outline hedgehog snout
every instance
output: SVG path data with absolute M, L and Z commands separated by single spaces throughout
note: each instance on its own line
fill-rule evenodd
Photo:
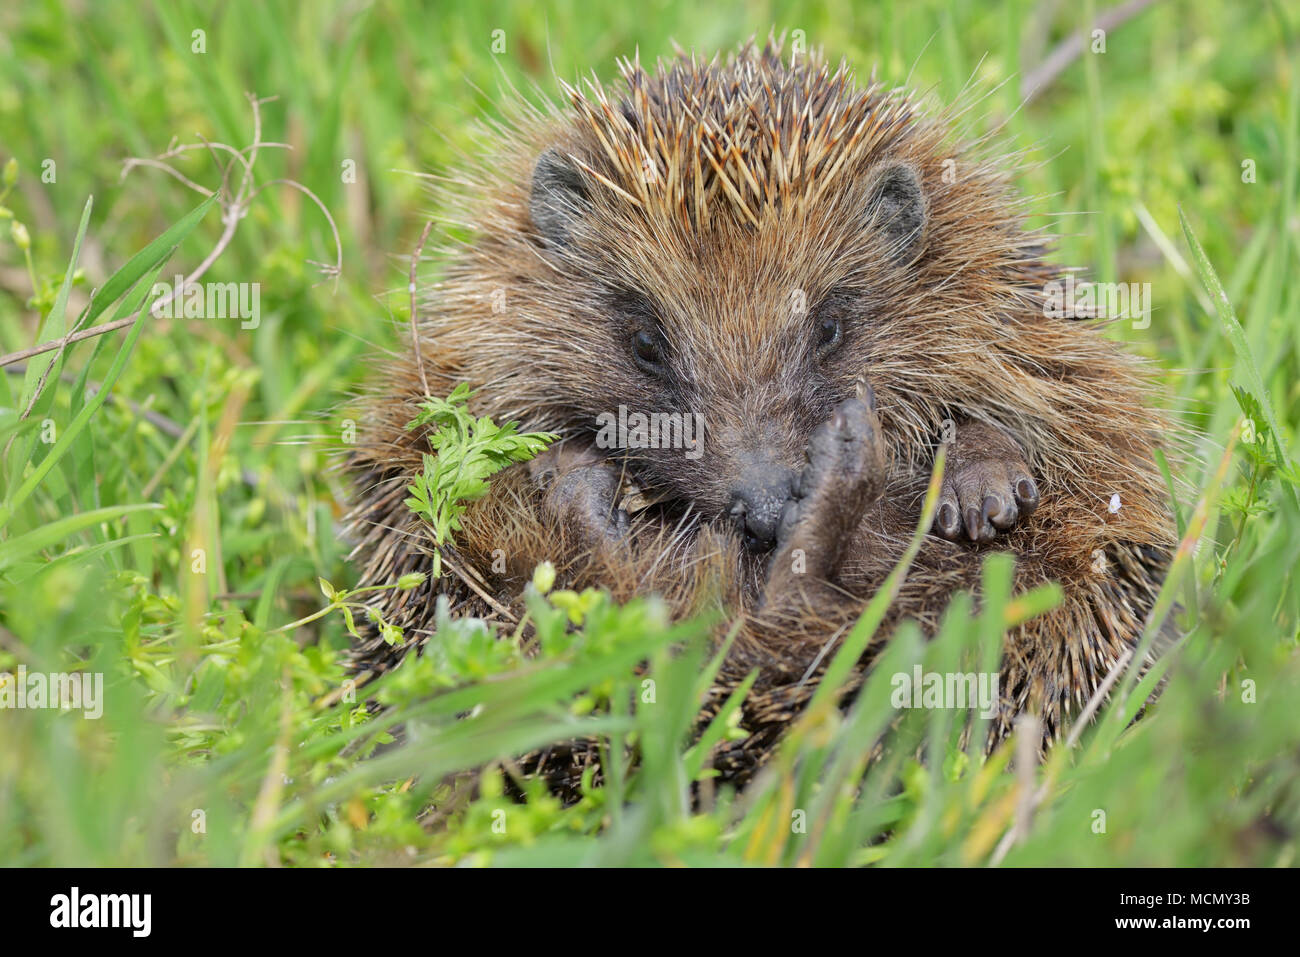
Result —
M 727 515 L 745 539 L 747 547 L 755 551 L 766 551 L 775 543 L 777 525 L 784 506 L 792 494 L 793 470 L 769 461 L 751 463 L 741 470 L 739 479 L 731 488 Z

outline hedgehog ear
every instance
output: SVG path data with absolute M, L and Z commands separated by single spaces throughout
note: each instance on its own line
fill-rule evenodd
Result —
M 590 208 L 586 186 L 578 170 L 554 147 L 543 152 L 538 159 L 533 171 L 529 203 L 529 210 L 532 221 L 542 238 L 552 247 L 561 248 L 569 244 L 581 221 Z
M 918 176 L 910 165 L 898 163 L 887 167 L 878 174 L 870 190 L 867 208 L 868 221 L 885 236 L 890 257 L 896 264 L 907 265 L 915 259 L 921 250 L 928 218 L 925 195 Z

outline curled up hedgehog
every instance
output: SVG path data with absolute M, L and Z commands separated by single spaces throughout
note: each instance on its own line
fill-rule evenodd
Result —
M 472 412 L 561 437 L 543 455 L 497 474 L 488 495 L 470 508 L 449 554 L 458 571 L 387 596 L 378 610 L 409 635 L 400 649 L 374 636 L 353 649 L 356 670 L 381 673 L 433 635 L 435 596 L 446 593 L 458 615 L 516 608 L 536 565 L 549 559 L 568 588 L 606 587 L 616 599 L 658 592 L 680 616 L 711 606 L 738 632 L 713 691 L 719 699 L 754 669 L 759 675 L 740 722 L 750 735 L 714 753 L 722 776 L 743 785 L 811 694 L 828 654 L 898 562 L 917 525 L 937 451 L 946 445 L 946 466 L 936 515 L 885 623 L 911 618 L 931 634 L 956 591 L 978 592 L 982 559 L 995 550 L 1014 554 L 1016 589 L 1058 581 L 1064 601 L 1005 635 L 990 745 L 1006 735 L 1021 712 L 1037 714 L 1049 742 L 1079 712 L 1118 660 L 1136 646 L 1176 544 L 1163 480 L 1152 455 L 1170 433 L 1140 362 L 1105 336 L 1101 324 L 1045 315 L 1044 288 L 1063 274 L 1044 260 L 1045 236 L 1028 229 L 1007 162 L 978 143 L 956 142 L 948 118 L 927 116 L 904 91 L 857 85 L 850 72 L 770 43 L 707 62 L 683 54 L 649 69 L 624 61 L 616 89 L 565 87 L 569 105 L 548 110 L 521 105 L 492 134 L 483 160 L 457 176 L 448 201 L 471 238 L 455 247 L 420 309 L 418 347 L 389 360 L 368 397 L 358 445 L 348 464 L 356 492 L 347 523 L 367 585 L 431 567 L 433 536 L 403 502 L 429 444 L 424 430 L 407 430 L 427 392 L 445 396 L 460 382 L 473 387 Z M 685 448 L 631 448 L 599 440 L 603 422 L 637 413 L 673 413 L 705 427 Z M 575 782 L 594 752 L 576 747 L 537 769 L 560 787 Z

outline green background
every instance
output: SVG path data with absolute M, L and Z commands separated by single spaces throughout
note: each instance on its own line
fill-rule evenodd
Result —
M 19 177 L 0 206 L 0 352 L 52 338 L 86 306 L 92 292 L 203 198 L 163 171 L 140 166 L 122 175 L 127 157 L 155 157 L 174 140 L 244 146 L 252 139 L 248 93 L 279 98 L 265 106 L 257 182 L 291 178 L 311 192 L 333 216 L 343 248 L 339 281 L 324 279 L 308 261 L 333 262 L 334 240 L 326 217 L 302 190 L 272 184 L 251 204 L 232 241 L 205 278 L 261 284 L 261 326 L 245 331 L 233 320 L 150 320 L 111 394 L 28 494 L 15 496 L 52 453 L 35 431 L 13 431 L 32 394 L 26 365 L 11 366 L 1 396 L 7 443 L 2 547 L 39 528 L 97 508 L 159 504 L 59 535 L 0 561 L 0 667 L 86 668 L 106 672 L 111 708 L 99 724 L 46 712 L 0 712 L 0 863 L 342 863 L 535 861 L 985 864 L 1008 826 L 1018 784 L 1002 760 L 977 768 L 949 746 L 944 760 L 889 762 L 859 791 L 851 786 L 856 731 L 829 716 L 837 745 L 811 734 L 792 745 L 789 774 L 695 812 L 682 797 L 693 765 L 679 753 L 690 682 L 661 690 L 661 708 L 625 717 L 624 733 L 650 755 L 642 772 L 563 810 L 544 796 L 513 806 L 488 783 L 482 794 L 436 789 L 430 767 L 450 772 L 560 736 L 603 702 L 618 699 L 621 674 L 607 655 L 653 630 L 635 608 L 587 623 L 590 641 L 555 652 L 555 666 L 587 662 L 589 686 L 550 687 L 467 634 L 442 675 L 412 674 L 402 700 L 414 701 L 448 684 L 515 674 L 524 703 L 491 726 L 490 746 L 463 735 L 445 715 L 420 712 L 433 737 L 372 770 L 361 715 L 317 705 L 342 678 L 337 652 L 348 643 L 338 613 L 278 632 L 324 605 L 317 578 L 345 587 L 354 580 L 335 527 L 345 498 L 337 465 L 352 395 L 407 319 L 406 265 L 431 206 L 422 177 L 477 151 L 479 124 L 523 89 L 526 96 L 557 97 L 556 77 L 616 77 L 615 58 L 670 55 L 674 44 L 709 54 L 775 29 L 939 102 L 968 102 L 972 133 L 1001 129 L 1007 151 L 1025 151 L 1029 167 L 1019 181 L 1037 223 L 1060 232 L 1060 263 L 1104 280 L 1151 282 L 1154 310 L 1146 329 L 1117 324 L 1114 334 L 1154 361 L 1172 407 L 1197 434 L 1179 519 L 1189 522 L 1204 499 L 1207 534 L 1177 594 L 1191 635 L 1172 690 L 1155 714 L 1118 738 L 1116 727 L 1042 772 L 1050 786 L 1033 831 L 1005 856 L 1008 863 L 1293 864 L 1299 805 L 1300 728 L 1295 721 L 1297 600 L 1292 575 L 1300 535 L 1294 472 L 1284 452 L 1300 422 L 1300 288 L 1288 282 L 1296 263 L 1300 12 L 1293 3 L 1159 2 L 1106 34 L 1104 52 L 1084 51 L 1025 104 L 1022 86 L 1047 55 L 1108 5 L 1097 3 L 15 3 L 0 11 L 0 162 L 16 159 Z M 42 397 L 39 418 L 65 431 L 107 375 L 124 332 L 70 349 Z M 183 241 L 161 277 L 192 268 L 214 247 L 223 226 L 215 209 Z M 1243 333 L 1237 337 L 1180 224 L 1180 207 L 1220 278 Z M 95 197 L 64 315 L 49 316 L 73 251 L 83 206 Z M 1276 435 L 1237 447 L 1219 491 L 1214 472 L 1244 409 L 1258 435 Z M 176 160 L 177 171 L 210 189 L 220 179 L 213 157 L 203 148 Z M 806 804 L 825 822 L 813 840 L 780 823 Z M 953 648 L 976 642 L 970 622 L 952 625 Z M 508 808 L 511 829 L 499 834 L 492 812 Z M 1239 701 L 1243 681 L 1256 681 L 1258 700 Z M 205 571 L 194 572 L 193 543 L 203 542 Z M 923 726 L 943 754 L 946 729 Z M 32 244 L 23 250 L 11 223 L 22 222 Z M 1105 833 L 1096 833 L 1095 810 L 1107 810 Z

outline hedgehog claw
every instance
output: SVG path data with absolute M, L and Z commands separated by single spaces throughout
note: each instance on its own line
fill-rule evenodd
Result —
M 1018 505 L 1021 511 L 1027 514 L 1037 506 L 1039 499 L 1039 495 L 1036 485 L 1031 478 L 1023 477 L 1018 480 L 1015 487 L 1015 493 Z
M 950 502 L 944 502 L 938 512 L 937 520 L 940 533 L 946 538 L 954 538 L 960 529 L 958 512 L 954 504 Z

